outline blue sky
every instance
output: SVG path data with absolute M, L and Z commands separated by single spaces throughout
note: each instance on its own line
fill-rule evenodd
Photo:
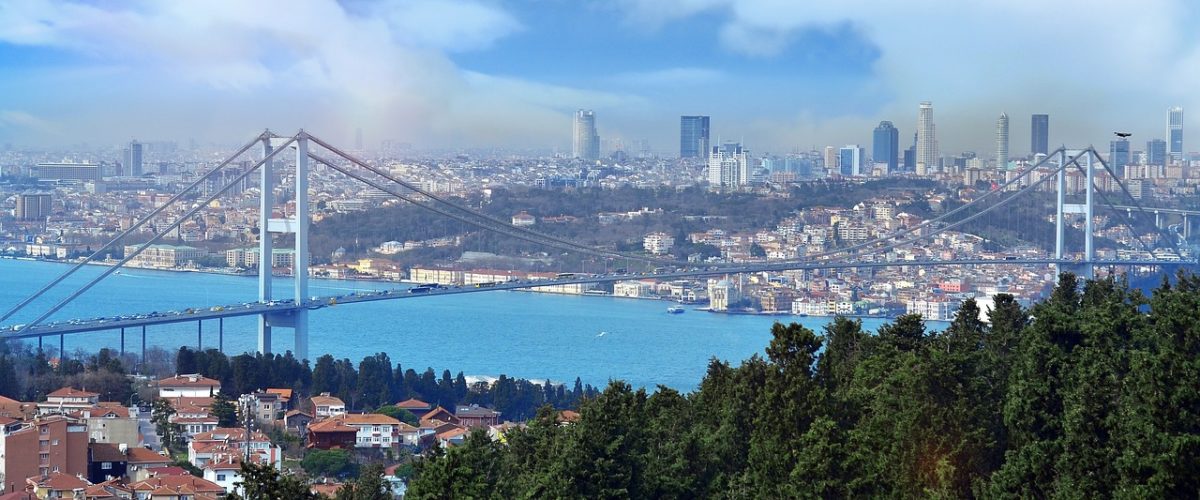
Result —
M 1004 110 L 1012 117 L 1013 152 L 1027 150 L 1029 113 L 1051 113 L 1052 142 L 1103 144 L 1113 129 L 1131 130 L 1136 140 L 1162 136 L 1167 106 L 1185 105 L 1189 127 L 1199 131 L 1200 98 L 1193 89 L 1200 78 L 1200 38 L 1193 35 L 1198 8 L 1189 0 L 1149 0 L 1136 4 L 1098 0 L 914 0 L 909 2 L 770 0 L 416 0 L 284 2 L 191 1 L 73 2 L 31 0 L 0 5 L 0 142 L 34 145 L 118 143 L 132 138 L 234 142 L 265 127 L 287 130 L 303 127 L 335 140 L 350 141 L 359 126 L 370 143 L 390 139 L 431 146 L 568 147 L 571 111 L 578 108 L 595 109 L 601 137 L 626 141 L 648 139 L 655 150 L 676 149 L 679 114 L 711 114 L 715 135 L 744 139 L 754 150 L 784 152 L 794 149 L 867 142 L 878 120 L 893 120 L 906 137 L 914 129 L 918 102 L 932 99 L 943 153 L 974 149 L 990 155 L 995 118 Z M 1075 19 L 1077 29 L 1063 29 L 1063 19 Z

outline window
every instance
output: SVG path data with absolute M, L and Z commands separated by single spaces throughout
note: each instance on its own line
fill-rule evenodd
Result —
M 60 470 L 59 466 L 55 466 L 53 467 L 52 468 L 52 472 L 56 473 L 60 472 Z
M 43 463 L 47 463 L 49 460 L 49 453 L 44 452 L 39 454 L 39 458 L 42 464 Z
M 224 474 L 217 474 L 216 476 L 216 480 L 219 482 L 227 480 L 226 479 L 226 475 Z
M 51 444 L 53 445 L 51 446 L 57 446 L 59 445 L 59 441 L 58 439 L 54 439 Z
M 105 470 L 109 470 L 112 469 L 112 463 L 110 462 L 103 462 L 101 465 L 101 469 Z
M 49 434 L 49 430 L 48 426 L 41 426 L 40 429 L 40 434 L 44 435 Z

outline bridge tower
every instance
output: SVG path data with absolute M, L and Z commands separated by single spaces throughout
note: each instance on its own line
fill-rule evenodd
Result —
M 301 129 L 293 146 L 296 150 L 294 190 L 295 211 L 292 217 L 272 218 L 274 185 L 272 163 L 269 158 L 260 170 L 259 258 L 258 277 L 259 301 L 272 302 L 273 234 L 294 234 L 293 274 L 294 288 L 294 305 L 301 306 L 308 298 L 309 260 L 308 234 L 311 217 L 308 200 L 308 173 L 309 169 L 308 134 Z M 291 328 L 294 333 L 294 356 L 301 360 L 308 359 L 308 311 L 300 306 L 290 312 L 278 313 L 264 313 L 258 317 L 258 352 L 265 354 L 272 353 L 272 336 L 274 328 Z M 270 137 L 264 137 L 262 144 L 264 158 L 274 152 Z
M 1055 259 L 1064 259 L 1065 241 L 1065 228 L 1064 213 L 1082 214 L 1085 218 L 1084 227 L 1084 251 L 1083 258 L 1078 265 L 1058 265 L 1059 272 L 1068 271 L 1087 279 L 1094 278 L 1094 265 L 1095 261 L 1094 240 L 1094 170 L 1093 159 L 1096 153 L 1091 147 L 1085 150 L 1068 150 L 1064 148 L 1059 153 L 1059 164 L 1066 167 L 1070 163 L 1078 166 L 1085 171 L 1085 202 L 1081 204 L 1070 204 L 1065 202 L 1066 188 L 1066 168 L 1059 169 L 1057 173 L 1056 184 Z

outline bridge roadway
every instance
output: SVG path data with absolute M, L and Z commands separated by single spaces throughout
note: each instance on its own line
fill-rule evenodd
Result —
M 759 272 L 845 268 L 872 268 L 914 266 L 928 267 L 984 265 L 1083 265 L 1082 260 L 1040 258 L 1036 259 L 980 259 L 912 261 L 819 261 L 799 263 L 756 263 L 739 266 L 696 268 L 658 272 L 609 274 L 600 275 L 574 274 L 568 277 L 549 279 L 519 280 L 473 285 L 444 285 L 414 293 L 412 288 L 354 293 L 345 295 L 314 297 L 296 306 L 291 299 L 262 302 L 252 302 L 175 311 L 124 315 L 112 317 L 63 321 L 33 326 L 21 332 L 23 325 L 0 327 L 0 339 L 25 339 L 95 331 L 116 330 L 156 325 L 266 314 L 288 314 L 300 309 L 314 310 L 332 306 L 377 301 L 483 292 L 499 290 L 515 290 L 562 285 L 585 284 L 644 279 L 670 279 Z M 1195 265 L 1189 261 L 1140 260 L 1097 260 L 1092 263 L 1096 266 L 1130 266 Z

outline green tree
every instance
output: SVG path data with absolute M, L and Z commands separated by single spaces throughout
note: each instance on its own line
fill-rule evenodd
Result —
M 386 415 L 401 421 L 410 425 L 417 426 L 419 425 L 419 417 L 407 410 L 393 405 L 384 405 L 374 410 L 374 413 Z
M 349 452 L 345 450 L 315 450 L 306 454 L 301 463 L 301 467 L 311 476 L 318 477 L 322 476 L 335 477 L 343 477 L 354 474 L 356 467 Z
M 210 410 L 211 414 L 218 419 L 218 427 L 234 427 L 238 426 L 238 410 L 222 390 L 217 396 Z
M 308 485 L 293 476 L 283 475 L 271 465 L 257 465 L 245 462 L 241 466 L 241 473 L 242 481 L 235 484 L 240 488 L 240 492 L 232 492 L 227 498 L 234 500 L 280 499 L 297 500 L 316 500 L 322 497 L 311 492 Z

